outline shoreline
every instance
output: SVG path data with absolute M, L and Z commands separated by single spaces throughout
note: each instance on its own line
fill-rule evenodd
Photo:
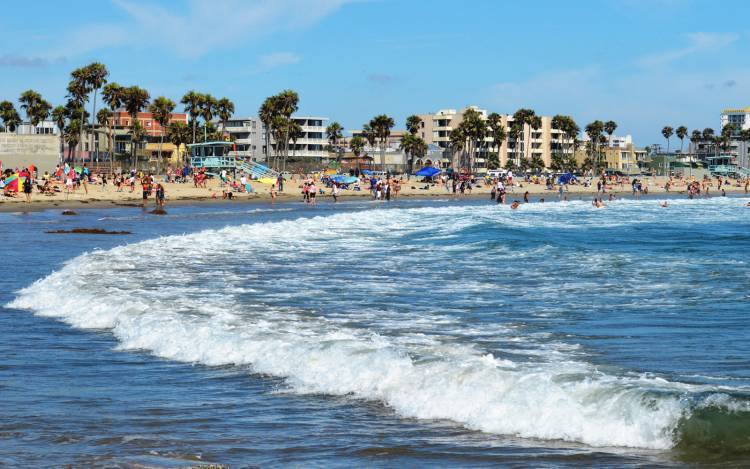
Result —
M 80 188 L 66 198 L 65 193 L 59 192 L 52 196 L 35 193 L 30 203 L 26 203 L 22 193 L 15 198 L 0 197 L 0 212 L 32 212 L 57 209 L 64 210 L 94 208 L 98 209 L 122 207 L 142 208 L 142 193 L 139 187 L 131 193 L 127 188 L 119 192 L 111 185 L 105 191 L 100 185 L 90 185 L 88 194 L 84 194 Z M 173 206 L 209 204 L 241 204 L 274 203 L 285 204 L 302 200 L 300 181 L 290 180 L 285 183 L 287 191 L 278 193 L 275 200 L 270 195 L 270 185 L 257 182 L 253 185 L 256 190 L 251 194 L 234 192 L 231 200 L 222 198 L 222 189 L 217 181 L 211 181 L 206 188 L 197 188 L 189 183 L 166 183 L 166 208 Z M 489 198 L 490 186 L 486 185 L 476 186 L 471 193 L 460 194 L 446 191 L 442 185 L 430 186 L 423 182 L 405 181 L 398 197 L 411 200 L 422 199 L 449 198 L 453 200 Z M 568 200 L 598 197 L 607 199 L 611 193 L 620 198 L 633 198 L 632 190 L 628 184 L 613 185 L 602 195 L 598 194 L 595 186 L 568 185 L 566 193 Z M 506 203 L 510 204 L 515 200 L 521 201 L 526 191 L 533 200 L 544 198 L 553 201 L 559 200 L 559 185 L 550 191 L 542 184 L 521 182 L 521 186 L 516 186 L 507 194 Z M 687 185 L 681 182 L 669 192 L 664 189 L 665 179 L 659 177 L 645 181 L 648 192 L 639 197 L 664 197 L 687 196 Z M 372 200 L 370 190 L 364 189 L 360 191 L 346 190 L 337 197 L 341 200 Z M 748 195 L 743 186 L 724 186 L 727 195 Z M 318 202 L 333 200 L 329 189 L 324 189 L 326 193 L 317 195 Z M 153 195 L 148 200 L 147 209 L 157 207 Z M 712 187 L 708 197 L 721 196 L 718 189 Z
M 38 212 L 52 210 L 133 208 L 143 209 L 140 198 L 136 197 L 115 200 L 92 197 L 88 199 L 72 199 L 66 200 L 36 199 L 29 203 L 20 200 L 0 201 L 0 213 Z M 273 204 L 286 205 L 294 203 L 303 203 L 301 194 L 282 193 L 273 201 L 268 194 L 249 197 L 243 194 L 228 200 L 220 198 L 187 196 L 167 200 L 164 208 L 193 205 L 212 205 L 219 206 L 245 204 Z M 475 191 L 471 194 L 457 195 L 443 191 L 439 192 L 409 193 L 401 194 L 394 201 L 401 199 L 416 200 L 433 200 L 439 198 L 450 198 L 449 202 L 467 200 L 489 199 L 489 191 Z M 643 193 L 639 198 L 650 199 L 666 198 L 670 199 L 687 197 L 687 190 L 667 191 Z M 532 203 L 537 203 L 541 197 L 549 203 L 560 202 L 557 191 L 528 192 Z M 341 194 L 338 198 L 343 201 L 372 200 L 369 190 L 354 194 Z M 568 201 L 589 199 L 598 195 L 595 191 L 588 192 L 567 192 Z M 619 199 L 634 199 L 631 190 L 610 190 L 603 196 L 604 202 L 612 193 Z M 750 193 L 745 193 L 743 188 L 732 188 L 726 191 L 726 197 L 750 196 Z M 505 204 L 510 205 L 515 200 L 522 201 L 523 191 L 509 193 Z M 333 198 L 328 194 L 319 197 L 318 202 L 330 203 Z M 150 198 L 145 210 L 152 210 L 156 208 L 155 202 Z M 711 194 L 708 198 L 720 197 L 720 194 Z M 706 196 L 701 196 L 696 199 L 707 198 Z

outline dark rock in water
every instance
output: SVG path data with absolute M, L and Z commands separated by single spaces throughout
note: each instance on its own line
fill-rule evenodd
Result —
M 168 213 L 162 208 L 155 208 L 155 209 L 149 212 L 150 214 L 161 215 L 165 215 Z
M 62 215 L 69 216 L 73 216 L 78 215 L 77 212 L 76 212 L 72 210 L 64 210 L 62 213 Z
M 93 228 L 75 228 L 71 230 L 56 230 L 46 231 L 46 233 L 55 234 L 99 234 L 118 235 L 133 234 L 128 231 L 108 231 L 103 229 Z

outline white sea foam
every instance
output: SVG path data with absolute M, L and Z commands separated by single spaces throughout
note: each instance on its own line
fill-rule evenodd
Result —
M 495 213 L 465 207 L 459 217 L 455 207 L 350 213 L 205 231 L 189 235 L 165 237 L 83 255 L 66 263 L 61 269 L 25 288 L 9 306 L 60 319 L 78 328 L 110 329 L 124 350 L 145 350 L 164 358 L 212 366 L 232 364 L 251 367 L 257 373 L 283 377 L 293 392 L 344 395 L 381 402 L 402 416 L 423 419 L 449 419 L 473 429 L 523 437 L 572 441 L 603 447 L 672 448 L 673 433 L 680 419 L 690 413 L 689 397 L 714 388 L 671 382 L 657 377 L 606 374 L 580 358 L 575 344 L 553 344 L 517 328 L 502 326 L 492 330 L 496 336 L 529 344 L 526 353 L 539 359 L 517 362 L 493 356 L 479 347 L 451 340 L 463 327 L 455 319 L 435 312 L 413 316 L 406 310 L 399 316 L 371 311 L 361 318 L 372 326 L 360 329 L 347 324 L 354 318 L 328 317 L 295 308 L 244 302 L 240 295 L 254 287 L 247 279 L 232 273 L 232 263 L 238 259 L 264 262 L 265 255 L 281 261 L 308 251 L 321 257 L 338 255 L 355 243 L 361 249 L 375 248 L 379 238 L 390 238 L 394 242 L 404 236 L 430 233 L 445 236 L 467 228 L 481 219 L 495 221 Z M 730 406 L 731 397 L 713 397 L 711 403 Z M 570 210 L 576 207 L 562 205 L 555 210 Z

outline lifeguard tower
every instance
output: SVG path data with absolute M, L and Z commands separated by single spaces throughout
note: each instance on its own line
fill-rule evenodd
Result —
M 207 174 L 217 175 L 222 170 L 226 170 L 231 172 L 242 171 L 256 179 L 262 179 L 266 178 L 275 179 L 278 177 L 279 173 L 265 166 L 255 162 L 237 157 L 235 152 L 233 143 L 225 141 L 213 141 L 186 145 L 190 153 L 189 163 L 192 168 L 204 168 Z

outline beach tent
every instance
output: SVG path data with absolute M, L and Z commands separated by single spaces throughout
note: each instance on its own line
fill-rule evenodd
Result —
M 433 177 L 441 172 L 439 169 L 432 167 L 425 167 L 415 173 L 416 176 L 423 177 Z
M 572 181 L 577 179 L 576 178 L 572 173 L 565 173 L 560 176 L 559 175 L 558 182 L 561 184 L 568 184 Z
M 353 176 L 336 175 L 331 178 L 334 181 L 339 184 L 349 184 L 356 183 L 359 179 Z
M 7 191 L 14 192 L 19 192 L 19 190 L 22 186 L 25 181 L 26 177 L 19 177 L 18 173 L 15 173 L 5 179 L 5 186 Z

